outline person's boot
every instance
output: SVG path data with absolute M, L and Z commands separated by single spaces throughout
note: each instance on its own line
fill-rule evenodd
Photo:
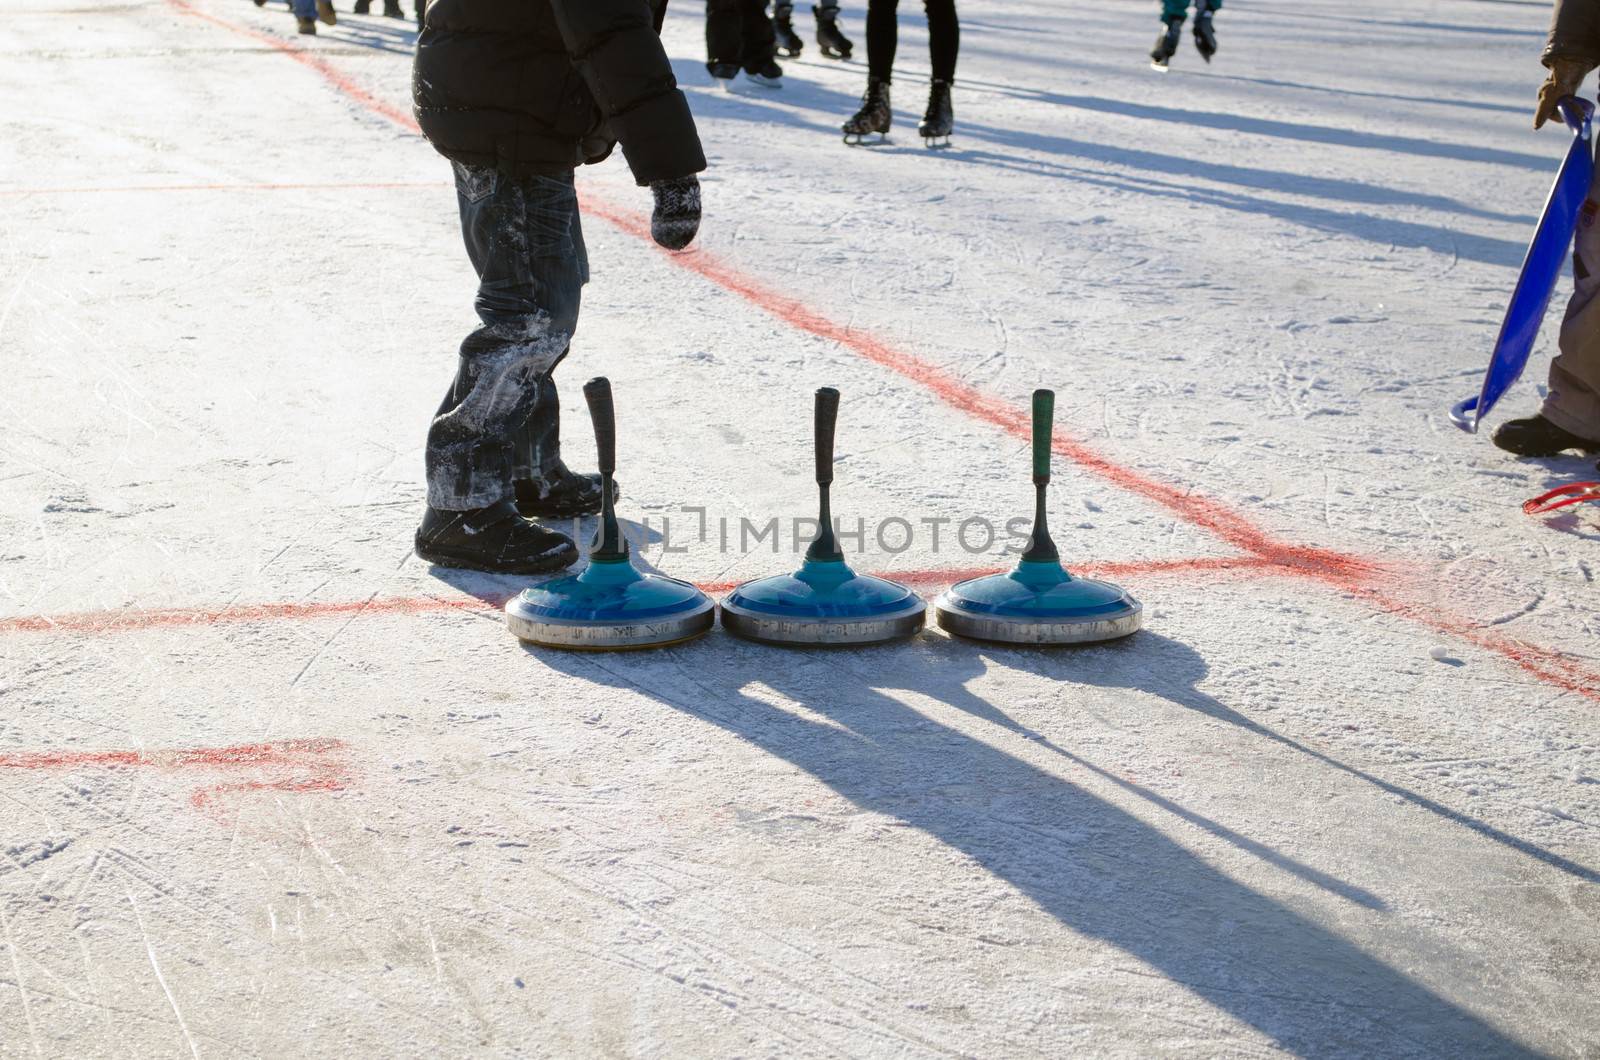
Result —
M 595 514 L 601 510 L 603 495 L 600 476 L 596 474 L 580 474 L 572 471 L 562 462 L 555 471 L 538 480 L 519 480 L 514 483 L 516 508 L 523 517 L 539 519 L 561 519 Z M 612 499 L 614 503 L 620 498 L 620 487 L 613 481 Z
M 1212 8 L 1208 0 L 1201 0 L 1197 3 L 1193 33 L 1196 46 L 1203 59 L 1208 63 L 1217 51 L 1217 43 L 1212 20 Z
M 837 23 L 839 8 L 836 0 L 825 0 L 812 8 L 816 24 L 816 37 L 819 48 L 826 58 L 848 60 L 851 56 L 854 44 L 844 36 Z
M 792 24 L 792 14 L 793 4 L 787 0 L 778 0 L 773 9 L 773 25 L 777 48 L 780 54 L 788 58 L 798 57 L 802 52 L 803 43 L 794 30 Z
M 310 18 L 297 18 L 297 25 L 298 33 L 305 35 L 316 35 L 317 31 L 315 20 Z
M 951 82 L 944 80 L 935 80 L 931 83 L 929 99 L 924 117 L 919 126 L 919 132 L 929 147 L 949 147 L 949 138 L 953 130 L 953 110 L 951 98 Z
M 370 14 L 371 0 L 355 0 L 351 13 L 358 15 L 366 15 Z
M 487 508 L 468 511 L 448 511 L 428 507 L 414 538 L 414 550 L 419 557 L 437 565 L 503 574 L 537 574 L 563 569 L 576 561 L 579 552 L 569 537 L 529 521 L 519 514 L 514 503 L 508 499 Z
M 1185 16 L 1175 15 L 1164 20 L 1166 27 L 1150 53 L 1151 65 L 1158 70 L 1166 71 L 1171 58 L 1176 53 Z
M 337 16 L 331 0 L 316 0 L 317 17 L 324 23 L 331 26 L 337 24 Z
M 861 144 L 865 136 L 873 133 L 884 134 L 890 129 L 892 120 L 889 82 L 870 77 L 859 111 L 842 126 L 846 144 Z
M 384 0 L 383 16 L 398 19 L 404 19 L 405 15 L 400 5 L 399 0 Z
M 1588 453 L 1600 451 L 1600 440 L 1585 438 L 1570 432 L 1539 415 L 1507 421 L 1495 430 L 1491 440 L 1498 448 L 1520 456 L 1537 457 L 1553 456 L 1568 450 L 1576 449 Z
M 746 78 L 761 87 L 772 89 L 781 88 L 783 72 L 781 67 L 774 60 L 769 58 L 761 65 L 753 69 L 746 69 Z

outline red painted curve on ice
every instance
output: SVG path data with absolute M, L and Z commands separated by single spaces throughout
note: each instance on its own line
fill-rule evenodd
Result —
M 1351 594 L 1383 612 L 1399 615 L 1499 654 L 1538 679 L 1600 703 L 1600 672 L 1555 651 L 1484 630 L 1475 622 L 1376 588 L 1372 583 L 1378 571 L 1368 562 L 1335 550 L 1298 545 L 1278 539 L 1226 505 L 1113 462 L 1084 443 L 1058 432 L 1053 441 L 1053 451 L 1114 485 L 1157 504 L 1284 573 L 1317 581 Z M 924 387 L 946 404 L 1021 438 L 1030 437 L 1028 413 L 969 385 L 938 366 L 890 347 L 866 333 L 840 325 L 798 301 L 773 290 L 701 249 L 684 253 L 663 252 L 673 261 L 794 327 L 838 344 Z M 294 43 L 197 10 L 189 0 L 168 0 L 177 10 L 265 44 L 320 74 L 331 86 L 355 102 L 407 130 L 420 132 L 413 116 L 377 98 L 331 64 Z M 585 211 L 654 246 L 646 218 L 585 195 Z

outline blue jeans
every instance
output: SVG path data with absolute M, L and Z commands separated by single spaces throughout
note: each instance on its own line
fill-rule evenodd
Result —
M 301 19 L 315 19 L 317 15 L 315 0 L 290 0 L 290 6 L 295 17 Z
M 480 280 L 474 307 L 482 324 L 461 343 L 456 376 L 430 427 L 425 455 L 429 505 L 442 511 L 485 508 L 513 496 L 515 480 L 538 480 L 559 466 L 559 398 L 551 373 L 566 354 L 577 323 L 583 286 L 589 276 L 572 173 L 515 180 L 493 169 L 453 163 L 465 247 Z

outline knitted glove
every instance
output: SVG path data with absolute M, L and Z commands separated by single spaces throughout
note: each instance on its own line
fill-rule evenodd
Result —
M 1539 91 L 1534 121 L 1535 129 L 1541 128 L 1548 120 L 1557 115 L 1557 103 L 1564 97 L 1576 94 L 1586 76 L 1593 67 L 1585 61 L 1568 58 L 1558 58 L 1550 61 L 1548 76 Z
M 651 229 L 652 237 L 658 245 L 671 250 L 682 250 L 692 242 L 697 232 L 701 217 L 701 198 L 699 182 L 694 175 L 681 178 L 656 181 L 650 184 L 654 199 Z

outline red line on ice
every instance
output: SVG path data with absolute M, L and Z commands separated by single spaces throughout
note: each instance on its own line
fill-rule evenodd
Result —
M 1116 464 L 1084 443 L 1058 432 L 1053 443 L 1053 451 L 1117 486 L 1168 509 L 1180 519 L 1207 530 L 1280 572 L 1318 581 L 1363 600 L 1379 610 L 1401 616 L 1495 652 L 1541 680 L 1600 703 L 1600 672 L 1558 652 L 1484 630 L 1470 619 L 1450 615 L 1434 605 L 1408 601 L 1370 585 L 1378 569 L 1359 558 L 1333 550 L 1291 544 L 1272 536 L 1224 504 Z M 890 347 L 867 334 L 838 324 L 800 302 L 774 291 L 702 250 L 667 254 L 674 263 L 692 271 L 794 327 L 838 344 L 924 387 L 947 404 L 1018 437 L 1029 437 L 1028 413 L 962 381 L 931 363 Z M 177 10 L 260 41 L 321 74 L 335 89 L 369 110 L 410 131 L 421 131 L 411 115 L 377 98 L 331 64 L 294 43 L 198 10 L 189 0 L 168 0 Z M 648 223 L 642 216 L 585 195 L 584 210 L 653 246 Z

